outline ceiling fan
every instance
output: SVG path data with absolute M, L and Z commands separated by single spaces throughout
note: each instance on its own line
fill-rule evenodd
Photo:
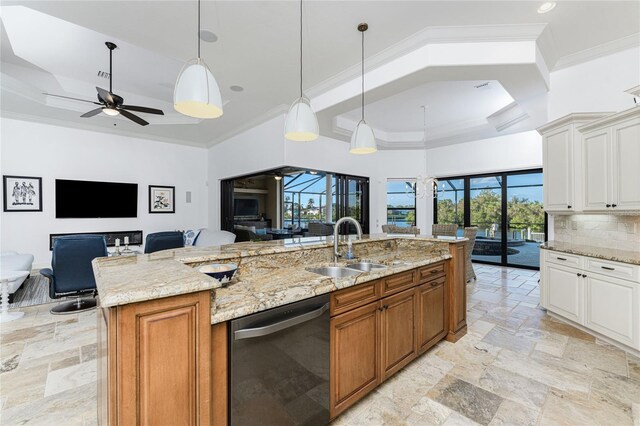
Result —
M 110 116 L 116 116 L 120 114 L 125 117 L 135 122 L 140 125 L 145 126 L 150 123 L 128 111 L 134 111 L 159 115 L 164 115 L 162 110 L 147 107 L 130 105 L 124 105 L 124 99 L 112 92 L 112 57 L 113 51 L 117 46 L 110 41 L 105 43 L 109 50 L 110 65 L 109 70 L 109 91 L 96 86 L 98 102 L 64 96 L 45 93 L 45 95 L 91 103 L 97 105 L 101 106 L 80 116 L 86 118 L 94 116 L 102 112 Z

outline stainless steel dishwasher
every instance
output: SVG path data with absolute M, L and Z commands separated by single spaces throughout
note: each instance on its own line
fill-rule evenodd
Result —
M 278 425 L 325 425 L 329 423 L 329 383 L 330 337 L 329 295 L 326 294 L 230 321 L 230 425 L 237 426 Z

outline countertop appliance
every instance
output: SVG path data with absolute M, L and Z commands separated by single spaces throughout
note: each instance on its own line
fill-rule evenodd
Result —
M 326 294 L 244 317 L 231 321 L 230 334 L 230 388 L 229 392 L 230 422 L 231 426 L 278 425 L 325 425 L 329 423 L 329 390 L 330 330 L 329 295 Z

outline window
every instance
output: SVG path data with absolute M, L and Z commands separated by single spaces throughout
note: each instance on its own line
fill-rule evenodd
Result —
M 387 183 L 387 224 L 403 227 L 416 226 L 416 211 L 415 180 L 405 180 L 389 180 Z

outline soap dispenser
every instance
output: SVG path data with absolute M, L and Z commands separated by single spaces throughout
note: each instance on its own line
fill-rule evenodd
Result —
M 345 255 L 345 257 L 347 260 L 351 260 L 355 258 L 355 255 L 353 251 L 352 242 L 353 241 L 349 240 L 347 242 L 347 251 Z

